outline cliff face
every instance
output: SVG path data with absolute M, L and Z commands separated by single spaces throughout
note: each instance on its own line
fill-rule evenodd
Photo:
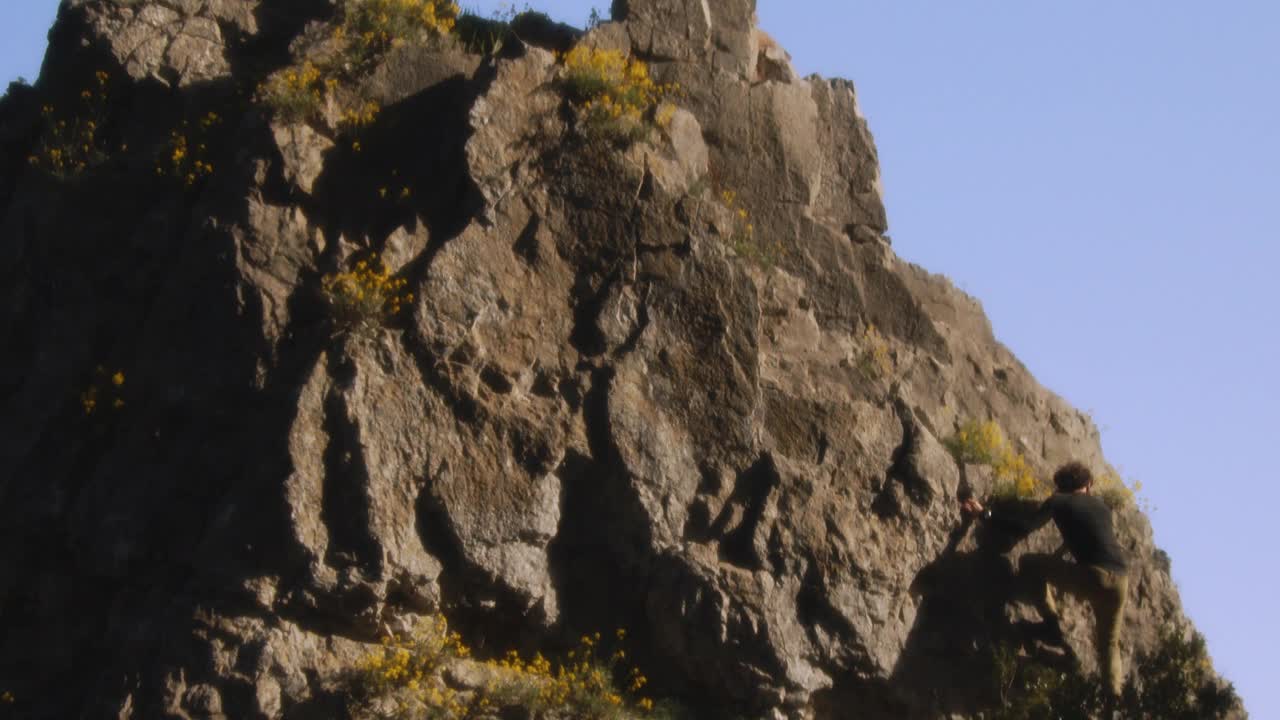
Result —
M 579 33 L 537 22 L 490 56 L 448 40 L 399 46 L 334 94 L 320 116 L 292 121 L 249 100 L 268 72 L 326 53 L 323 29 L 336 9 L 326 2 L 64 1 L 38 90 L 15 88 L 1 106 L 0 318 L 0 675 L 33 717 L 335 717 L 340 676 L 384 631 L 441 608 L 475 647 L 539 647 L 592 630 L 625 627 L 656 689 L 699 707 L 703 717 L 967 717 L 988 704 L 993 651 L 1036 615 L 1013 595 L 1017 555 L 1057 547 L 1057 531 L 1045 529 L 1014 548 L 961 522 L 957 494 L 991 491 L 991 468 L 959 464 L 941 444 L 967 420 L 995 419 L 1039 477 L 1072 458 L 1106 470 L 1091 421 L 1043 388 L 994 337 L 979 305 L 946 281 L 896 257 L 888 244 L 874 145 L 848 81 L 795 77 L 784 56 L 753 29 L 751 0 L 631 0 L 581 41 L 645 58 L 655 78 L 679 85 L 668 123 L 629 148 L 584 140 L 566 103 L 555 58 Z M 1121 648 L 1126 662 L 1155 647 L 1161 627 L 1187 628 L 1167 565 L 1140 510 L 1117 510 L 1117 531 L 1134 564 Z M 406 310 L 372 333 L 334 333 L 322 279 L 375 250 L 414 294 Z M 87 169 L 65 178 L 40 166 L 50 124 L 97 81 L 106 96 Z M 1085 671 L 1094 670 L 1091 617 L 1068 601 L 1063 628 Z M 356 134 L 343 131 L 334 104 L 355 96 L 376 101 L 382 111 Z M 203 164 L 172 176 L 177 131 Z

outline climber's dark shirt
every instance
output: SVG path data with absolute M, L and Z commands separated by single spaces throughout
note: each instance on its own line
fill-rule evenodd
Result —
M 1079 564 L 1096 566 L 1115 572 L 1124 572 L 1127 568 L 1127 563 L 1114 535 L 1111 510 L 1102 500 L 1092 495 L 1058 493 L 1046 500 L 1028 522 L 1020 523 L 1009 518 L 996 515 L 991 516 L 1004 524 L 1020 525 L 1025 532 L 1034 531 L 1053 519 L 1073 557 Z

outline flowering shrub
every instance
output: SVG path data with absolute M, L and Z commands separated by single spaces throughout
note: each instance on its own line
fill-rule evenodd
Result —
M 649 75 L 648 65 L 642 61 L 630 58 L 616 50 L 605 50 L 579 45 L 560 57 L 562 65 L 562 83 L 571 102 L 576 109 L 579 123 L 587 135 L 629 144 L 648 136 L 650 120 L 655 120 L 655 112 L 665 96 L 674 90 L 674 86 L 656 84 Z
M 60 113 L 54 105 L 44 105 L 42 110 L 45 126 L 35 152 L 28 157 L 30 165 L 59 178 L 65 178 L 77 176 L 106 156 L 101 146 L 101 125 L 105 118 L 106 103 L 109 97 L 108 85 L 109 77 L 107 73 L 100 71 L 95 74 L 96 85 L 91 89 L 82 90 L 79 97 L 84 107 L 69 117 Z
M 348 61 L 358 67 L 374 62 L 392 48 L 406 42 L 436 38 L 449 34 L 455 26 L 459 12 L 459 6 L 451 0 L 347 0 L 344 9 L 343 23 L 336 32 L 337 36 L 346 40 Z
M 90 385 L 81 395 L 81 406 L 86 416 L 91 416 L 100 411 L 106 409 L 117 411 L 125 407 L 123 396 L 125 381 L 124 371 L 109 372 L 104 366 L 99 365 L 95 369 L 94 378 Z
M 1166 628 L 1152 651 L 1137 654 L 1121 697 L 1109 703 L 1098 676 L 1052 668 L 1033 658 L 1022 657 L 1010 644 L 993 648 L 992 671 L 995 691 L 990 712 L 984 715 L 992 720 L 1089 720 L 1100 717 L 1115 717 L 1130 720 L 1212 720 L 1238 716 L 1240 701 L 1232 685 L 1221 682 L 1214 676 L 1202 636 L 1194 633 L 1188 638 Z
M 451 663 L 468 659 L 472 653 L 456 633 L 450 632 L 444 616 L 437 615 L 421 622 L 409 635 L 383 638 L 382 647 L 368 655 L 355 669 L 356 696 L 352 708 L 355 718 L 457 720 L 498 715 L 501 710 L 520 707 L 532 718 L 567 717 L 584 720 L 620 720 L 648 716 L 656 709 L 652 700 L 638 694 L 648 681 L 636 668 L 624 674 L 619 671 L 626 654 L 621 648 L 601 658 L 601 639 L 598 633 L 582 638 L 578 647 L 568 653 L 566 662 L 554 663 L 538 653 L 526 661 L 514 650 L 501 658 L 480 663 L 489 680 L 481 690 L 458 690 L 446 685 L 441 674 Z M 617 688 L 616 681 L 624 677 L 625 689 Z M 626 637 L 621 629 L 616 636 L 619 643 Z
M 339 119 L 339 128 L 354 133 L 358 132 L 372 125 L 376 120 L 381 110 L 380 104 L 371 100 L 366 100 L 360 106 L 344 110 Z
M 625 674 L 625 689 L 616 688 L 615 679 L 621 675 L 619 665 L 627 658 L 624 649 L 601 653 L 601 635 L 596 633 L 581 638 L 577 647 L 569 652 L 565 661 L 555 664 L 538 654 L 526 662 L 516 652 L 510 652 L 503 659 L 489 663 L 490 667 L 498 669 L 503 680 L 498 695 L 532 710 L 535 714 L 562 713 L 573 717 L 603 720 L 618 720 L 653 711 L 653 699 L 637 695 L 647 685 L 647 678 L 635 667 Z M 615 632 L 619 642 L 625 639 L 625 630 Z
M 340 76 L 349 79 L 355 74 L 369 70 L 392 48 L 405 43 L 447 36 L 453 29 L 460 9 L 453 0 L 345 0 L 342 6 L 341 18 L 332 34 L 340 49 L 337 56 L 318 65 L 308 61 L 297 67 L 286 68 L 272 75 L 259 90 L 259 97 L 286 121 L 296 122 L 315 117 L 338 85 Z M 342 111 L 338 124 L 341 130 L 359 130 L 373 123 L 380 109 L 376 103 L 365 101 L 359 106 Z
M 731 190 L 723 190 L 720 195 L 720 202 L 731 212 L 732 224 L 726 239 L 727 244 L 738 256 L 756 263 L 766 268 L 772 267 L 783 253 L 780 243 L 767 244 L 756 236 L 749 212 L 739 201 L 736 194 Z
M 174 178 L 183 184 L 187 189 L 214 173 L 214 165 L 210 162 L 208 145 L 209 135 L 222 121 L 218 113 L 208 112 L 193 125 L 184 120 L 179 128 L 172 131 L 164 155 L 156 164 L 155 171 L 158 176 Z
M 1136 481 L 1130 486 L 1126 486 L 1121 478 L 1117 475 L 1108 471 L 1095 477 L 1093 493 L 1099 496 L 1111 509 L 1121 509 L 1136 504 L 1145 511 L 1151 510 L 1146 502 L 1140 499 L 1138 494 L 1142 489 L 1141 481 Z
M 1035 476 L 1025 457 L 1012 448 L 998 425 L 994 421 L 980 422 L 971 420 L 963 424 L 955 435 L 945 440 L 944 444 L 958 463 L 991 465 L 996 482 L 993 492 L 994 498 L 1023 500 L 1041 498 L 1049 492 L 1047 486 Z
M 383 638 L 382 647 L 370 654 L 357 666 L 356 679 L 359 698 L 355 711 L 356 717 L 449 719 L 472 717 L 475 713 L 488 707 L 487 698 L 463 695 L 446 685 L 439 674 L 447 661 L 468 657 L 469 651 L 457 634 L 449 632 L 445 618 L 438 615 L 421 622 L 408 636 L 391 636 Z
M 376 256 L 370 261 L 360 260 L 351 271 L 326 275 L 322 281 L 322 290 L 329 306 L 334 324 L 339 331 L 360 334 L 370 333 L 394 319 L 404 307 L 413 301 L 413 294 L 402 292 L 408 281 L 390 275 Z
M 887 343 L 874 324 L 868 324 L 862 335 L 864 347 L 859 356 L 858 367 L 861 373 L 869 380 L 892 374 L 894 367 Z
M 974 421 L 968 421 L 950 438 L 943 442 L 958 463 L 969 464 L 992 464 L 997 450 L 1004 442 L 1003 436 L 997 424 L 992 421 L 981 423 Z
M 267 79 L 259 90 L 259 98 L 264 102 L 281 118 L 289 122 L 300 122 L 316 116 L 324 104 L 327 94 L 336 86 L 337 80 L 331 77 L 327 79 L 320 68 L 306 60 L 301 67 L 288 67 L 276 72 Z

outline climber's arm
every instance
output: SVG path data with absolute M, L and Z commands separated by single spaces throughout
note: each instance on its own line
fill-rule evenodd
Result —
M 1048 499 L 1040 505 L 1032 516 L 1023 518 L 1005 513 L 994 513 L 990 508 L 986 508 L 975 498 L 970 497 L 960 502 L 962 513 L 969 517 L 978 517 L 1008 531 L 1025 536 L 1041 528 L 1052 518 L 1053 512 L 1052 504 L 1053 498 Z

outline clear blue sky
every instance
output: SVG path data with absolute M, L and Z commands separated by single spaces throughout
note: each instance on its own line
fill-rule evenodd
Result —
M 1277 471 L 1280 347 L 1274 278 L 1280 270 L 1280 8 L 1275 0 L 1236 0 L 1221 3 L 1163 0 L 956 3 L 943 0 L 801 1 L 759 0 L 761 24 L 791 51 L 798 70 L 854 79 L 880 151 L 894 247 L 901 256 L 947 276 L 983 302 L 998 335 L 1045 385 L 1092 414 L 1101 427 L 1106 455 L 1129 478 L 1144 482 L 1158 544 L 1169 551 L 1187 610 L 1208 640 L 1218 668 L 1237 684 L 1254 718 L 1280 718 L 1280 696 L 1274 681 L 1280 629 L 1277 601 Z M 0 12 L 0 79 L 35 76 L 56 1 L 8 0 Z M 535 0 L 533 6 L 581 27 L 593 4 L 607 9 L 608 0 Z M 477 0 L 464 4 L 487 14 L 501 3 Z

